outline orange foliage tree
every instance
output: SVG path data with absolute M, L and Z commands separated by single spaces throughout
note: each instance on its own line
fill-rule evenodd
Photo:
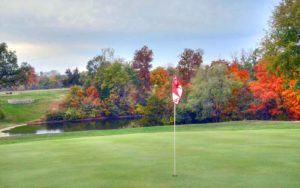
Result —
M 240 86 L 233 89 L 232 94 L 229 100 L 225 106 L 222 112 L 222 119 L 232 119 L 236 120 L 240 119 L 244 119 L 248 108 L 249 108 L 250 102 L 248 102 L 252 100 L 252 96 L 251 92 L 248 87 L 247 82 L 249 78 L 249 73 L 247 69 L 240 69 L 238 64 L 237 63 L 233 63 L 229 65 L 228 66 L 228 75 L 229 77 L 233 76 L 235 80 L 239 82 Z
M 150 72 L 150 82 L 153 87 L 154 89 L 155 87 L 155 93 L 159 98 L 163 98 L 167 97 L 167 88 L 169 84 L 169 75 L 167 71 L 163 68 L 161 67 L 159 67 Z
M 37 77 L 38 77 L 36 73 L 35 72 L 34 68 L 33 68 L 28 72 L 27 79 L 27 86 L 33 87 L 32 86 L 38 83 Z
M 99 94 L 95 86 L 91 86 L 85 90 L 85 95 L 86 95 L 83 100 L 83 104 L 87 107 L 94 108 L 92 107 L 96 108 L 94 107 L 100 107 L 102 103 L 101 102 L 99 96 Z
M 250 83 L 249 86 L 252 93 L 255 98 L 255 100 L 251 105 L 248 111 L 252 113 L 257 113 L 261 112 L 263 114 L 263 118 L 267 118 L 274 117 L 281 114 L 285 112 L 283 101 L 282 93 L 284 90 L 283 84 L 284 84 L 283 78 L 269 73 L 266 68 L 267 66 L 267 62 L 263 60 L 254 67 L 257 80 Z
M 292 80 L 291 82 L 290 80 L 290 86 L 292 86 L 288 89 L 282 92 L 282 94 L 284 101 L 284 105 L 287 109 L 289 116 L 294 119 L 300 119 L 300 90 L 296 90 L 290 89 L 293 88 L 296 83 L 296 80 Z
M 243 82 L 247 81 L 249 78 L 249 73 L 247 69 L 239 69 L 239 67 L 237 63 L 232 63 L 234 64 L 229 65 L 228 70 L 229 74 L 235 76 L 236 79 Z

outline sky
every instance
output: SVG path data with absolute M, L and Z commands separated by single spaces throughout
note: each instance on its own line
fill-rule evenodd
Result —
M 176 66 L 179 60 L 179 56 L 185 48 L 200 49 L 204 51 L 204 63 L 209 64 L 212 60 L 223 59 L 231 60 L 232 55 L 238 53 L 243 49 L 248 50 L 258 46 L 268 27 L 268 21 L 279 0 L 153 0 L 51 0 L 47 1 L 39 0 L 0 0 L 0 42 L 6 42 L 9 50 L 16 51 L 19 63 L 27 62 L 33 66 L 37 72 L 44 71 L 57 70 L 62 73 L 68 68 L 74 69 L 78 67 L 81 71 L 85 70 L 87 61 L 100 54 L 102 48 L 113 48 L 117 57 L 123 58 L 127 61 L 132 61 L 135 51 L 145 45 L 152 49 L 154 54 L 153 67 L 162 66 Z

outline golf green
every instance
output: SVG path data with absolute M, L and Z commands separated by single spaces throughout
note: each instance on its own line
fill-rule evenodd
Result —
M 191 129 L 187 126 L 177 133 L 177 177 L 172 177 L 173 159 L 173 132 L 159 132 L 159 128 L 155 128 L 155 132 L 123 134 L 100 136 L 61 137 L 23 142 L 21 141 L 0 144 L 0 185 L 5 188 L 32 187 L 111 187 L 165 187 L 247 187 L 300 187 L 300 128 L 292 125 L 269 128 L 263 126 L 249 129 L 224 129 L 194 128 L 201 125 L 194 125 Z

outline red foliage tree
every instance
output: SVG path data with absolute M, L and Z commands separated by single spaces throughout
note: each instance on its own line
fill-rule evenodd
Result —
M 101 106 L 102 102 L 101 104 L 101 101 L 99 97 L 99 94 L 95 86 L 91 86 L 85 90 L 86 97 L 84 97 L 83 102 L 84 105 L 88 106 L 88 105 L 92 107 L 97 107 Z
M 199 49 L 194 50 L 190 49 L 186 48 L 188 49 L 184 49 L 183 53 L 180 56 L 180 60 L 178 63 L 178 64 L 177 68 L 179 72 L 179 77 L 180 75 L 183 84 L 185 85 L 189 83 L 190 83 L 192 77 L 195 75 L 196 71 L 200 66 L 203 62 L 202 55 L 203 57 L 203 50 Z
M 86 93 L 87 97 L 98 98 L 99 98 L 99 94 L 95 86 L 90 86 L 90 87 L 86 89 Z
M 33 86 L 38 83 L 38 79 L 37 79 L 38 77 L 36 73 L 35 74 L 35 69 L 33 68 L 28 72 L 27 77 L 27 81 L 26 85 L 29 86 Z
M 150 91 L 150 68 L 152 67 L 151 62 L 153 59 L 153 54 L 152 50 L 147 47 L 148 46 L 143 46 L 140 50 L 136 50 L 134 56 L 133 62 L 132 65 L 133 69 L 137 71 L 139 78 L 139 79 L 141 83 L 140 88 L 141 86 L 141 92 L 144 94 Z

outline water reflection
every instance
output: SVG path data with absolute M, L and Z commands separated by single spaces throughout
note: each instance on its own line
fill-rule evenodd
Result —
M 38 130 L 37 129 L 36 134 L 45 134 L 52 133 L 50 134 L 55 133 L 59 133 L 63 132 L 59 129 L 55 129 L 57 130 Z
M 14 128 L 7 131 L 6 131 L 10 136 L 14 136 L 22 134 L 42 134 L 68 132 L 79 131 L 94 130 L 98 130 L 115 129 L 124 128 L 130 126 L 136 126 L 138 123 L 138 119 L 108 119 L 106 120 L 97 121 L 83 122 L 74 122 L 54 123 L 50 124 L 34 125 L 23 126 Z

